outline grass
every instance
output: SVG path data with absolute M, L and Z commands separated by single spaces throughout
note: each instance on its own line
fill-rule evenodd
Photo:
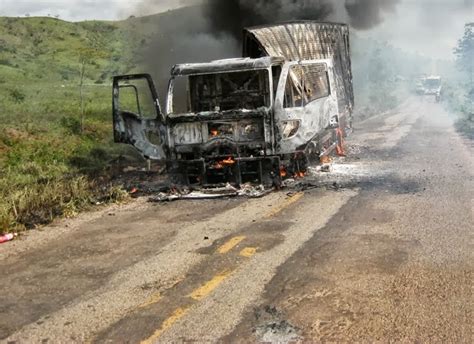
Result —
M 131 32 L 126 22 L 109 23 L 99 22 L 70 23 L 50 18 L 0 18 L 0 233 L 23 230 L 47 223 L 58 216 L 72 216 L 98 202 L 121 201 L 126 197 L 126 192 L 108 182 L 106 171 L 111 161 L 124 154 L 124 148 L 113 143 L 111 112 L 111 77 L 115 74 L 125 73 L 134 69 L 132 53 L 128 47 L 127 35 Z M 87 67 L 85 85 L 85 126 L 82 132 L 80 125 L 80 100 L 79 95 L 80 51 L 98 45 L 101 52 Z
M 117 191 L 113 186 L 99 187 L 96 178 L 90 178 L 92 174 L 103 176 L 110 161 L 121 154 L 121 147 L 112 144 L 110 110 L 104 99 L 111 97 L 105 88 L 91 87 L 87 89 L 89 96 L 86 109 L 86 123 L 84 131 L 80 132 L 77 97 L 69 94 L 70 90 L 59 88 L 36 85 L 21 88 L 21 92 L 25 92 L 25 98 L 20 104 L 11 99 L 2 103 L 7 111 L 2 111 L 0 137 L 0 232 L 16 231 L 47 223 L 57 216 L 71 216 L 97 202 L 123 199 L 124 194 Z

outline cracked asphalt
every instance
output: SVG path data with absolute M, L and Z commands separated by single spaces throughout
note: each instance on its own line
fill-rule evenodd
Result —
M 473 219 L 473 144 L 455 132 L 451 118 L 439 104 L 412 99 L 395 111 L 356 124 L 355 132 L 348 140 L 347 157 L 334 159 L 331 173 L 312 171 L 305 181 L 313 187 L 292 192 L 288 190 L 273 193 L 261 199 L 225 199 L 151 204 L 142 199 L 127 205 L 115 206 L 69 220 L 63 220 L 44 230 L 31 232 L 24 238 L 1 246 L 0 343 L 63 343 L 248 342 L 443 342 L 472 343 Z

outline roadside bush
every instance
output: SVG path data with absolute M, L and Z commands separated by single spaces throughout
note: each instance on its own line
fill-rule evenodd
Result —
M 472 108 L 472 106 L 469 110 L 468 108 L 462 110 L 459 114 L 459 117 L 455 123 L 456 129 L 460 132 L 465 136 L 472 140 L 474 140 L 474 112 Z
M 0 53 L 3 52 L 7 52 L 8 50 L 7 46 L 7 42 L 3 39 L 0 39 Z
M 16 52 L 16 48 L 13 46 L 8 44 L 4 39 L 0 39 L 0 53 L 4 52 L 8 53 L 12 53 L 15 54 Z
M 17 88 L 13 89 L 10 89 L 9 92 L 10 97 L 14 102 L 18 104 L 23 103 L 26 97 L 26 96 L 22 91 Z
M 4 65 L 6 66 L 13 67 L 14 65 L 9 59 L 3 58 L 1 59 L 0 60 L 0 65 Z
M 85 210 L 97 203 L 122 202 L 128 198 L 128 194 L 118 186 L 106 186 L 98 187 L 97 184 L 82 176 L 62 176 L 48 179 L 37 179 L 37 183 L 24 183 L 12 184 L 12 177 L 0 179 L 1 192 L 0 207 L 0 232 L 6 232 L 19 231 L 50 223 L 57 216 L 71 217 L 76 216 L 80 211 Z
M 3 204 L 0 208 L 0 233 L 4 233 L 11 232 L 18 230 L 13 214 L 12 214 L 6 204 Z
M 0 131 L 0 146 L 4 145 L 6 149 L 0 152 L 0 232 L 17 231 L 48 223 L 58 216 L 72 216 L 98 202 L 112 202 L 123 201 L 126 197 L 126 192 L 117 187 L 108 184 L 96 174 L 91 173 L 91 178 L 84 175 L 75 167 L 69 164 L 75 148 L 82 152 L 84 161 L 89 161 L 89 171 L 98 171 L 98 165 L 101 169 L 108 160 L 108 154 L 104 149 L 95 148 L 96 143 L 80 136 L 63 139 L 64 135 L 39 132 L 35 134 L 16 129 L 9 128 Z
M 69 163 L 75 168 L 82 173 L 90 175 L 96 174 L 104 171 L 108 165 L 108 164 L 113 158 L 108 151 L 103 148 L 99 147 L 93 147 L 92 149 L 83 151 L 79 151 L 70 158 Z
M 17 214 L 16 221 L 27 228 L 31 228 L 36 224 L 45 224 L 53 220 L 54 216 L 69 215 L 73 215 L 73 212 L 91 204 L 89 184 L 83 177 L 77 178 L 65 178 L 48 180 L 44 182 L 26 186 L 14 193 L 11 200 Z
M 76 135 L 80 135 L 81 133 L 81 124 L 79 119 L 72 117 L 62 117 L 60 120 L 60 125 L 70 134 Z

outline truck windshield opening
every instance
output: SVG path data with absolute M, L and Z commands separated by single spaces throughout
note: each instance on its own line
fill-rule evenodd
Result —
M 263 107 L 269 107 L 271 105 L 270 96 L 269 71 L 265 69 L 263 70 L 254 70 L 211 74 L 195 75 L 187 77 L 177 77 L 174 81 L 173 98 L 173 108 L 172 113 L 176 114 L 185 113 L 193 113 L 213 111 L 246 110 L 251 110 Z
M 434 79 L 426 79 L 425 83 L 426 87 L 433 89 L 439 87 L 441 83 L 441 81 L 440 79 L 436 79 L 432 78 Z

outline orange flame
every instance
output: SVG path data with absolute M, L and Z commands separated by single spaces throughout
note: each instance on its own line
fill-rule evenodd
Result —
M 327 155 L 323 155 L 325 156 L 321 156 L 320 159 L 320 163 L 322 164 L 326 164 L 331 163 L 331 157 Z
M 212 137 L 214 137 L 218 136 L 218 131 L 215 129 L 211 129 L 210 133 Z
M 342 130 L 339 128 L 337 128 L 336 131 L 337 138 L 336 153 L 339 156 L 345 156 L 344 141 L 344 136 Z
M 287 172 L 284 166 L 281 166 L 280 169 L 280 176 L 283 178 L 287 176 Z
M 300 172 L 296 172 L 294 176 L 296 178 L 301 178 L 305 177 L 305 172 L 299 171 Z
M 227 157 L 229 158 L 220 161 L 216 161 L 212 167 L 215 169 L 222 169 L 227 166 L 231 166 L 235 164 L 237 162 L 231 157 Z
M 228 165 L 226 166 L 234 165 L 236 163 L 235 160 L 234 161 L 232 157 L 227 157 L 229 158 L 225 159 L 222 161 L 220 162 L 224 165 Z

